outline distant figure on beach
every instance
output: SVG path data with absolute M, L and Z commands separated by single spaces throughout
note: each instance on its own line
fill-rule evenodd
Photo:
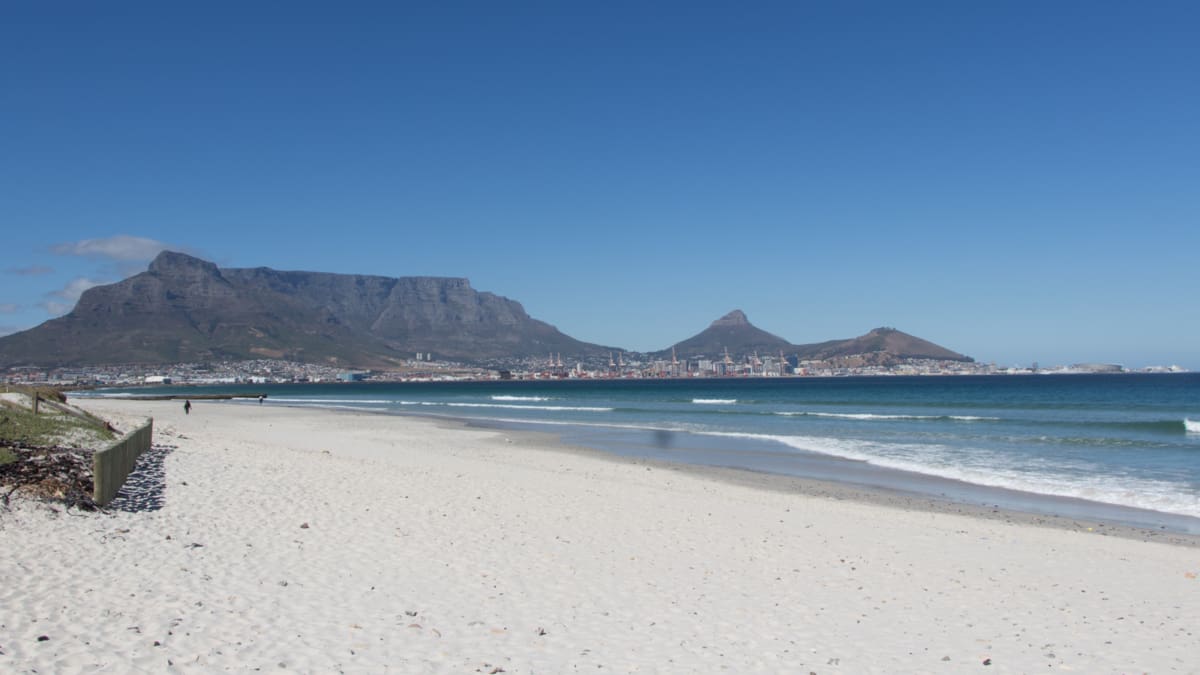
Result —
M 263 403 L 264 397 L 263 395 L 259 395 L 258 398 L 258 402 L 260 406 Z
M 185 415 L 190 413 L 190 412 L 192 405 L 190 401 L 191 400 L 186 400 L 184 405 Z

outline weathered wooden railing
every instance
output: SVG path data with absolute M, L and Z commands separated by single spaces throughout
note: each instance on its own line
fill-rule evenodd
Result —
M 150 449 L 152 442 L 153 420 L 149 419 L 145 425 L 127 434 L 121 439 L 104 449 L 96 452 L 93 459 L 94 481 L 93 500 L 100 506 L 108 504 L 117 494 L 142 453 Z

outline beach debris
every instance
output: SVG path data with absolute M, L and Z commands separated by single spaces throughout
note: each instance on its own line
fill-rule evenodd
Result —
M 543 636 L 547 634 L 547 632 L 544 628 L 540 627 L 538 627 L 535 632 L 538 636 Z
M 943 662 L 947 662 L 951 661 L 951 659 L 948 655 L 946 656 L 945 656 L 941 659 Z
M 48 635 L 41 635 L 37 637 L 37 641 L 40 642 L 44 642 L 49 640 L 50 639 Z
M 985 658 L 982 663 L 982 665 L 987 666 L 993 665 L 992 664 L 992 660 L 989 658 Z
M 417 616 L 418 612 L 410 610 L 405 610 L 405 614 L 411 617 L 413 617 Z
M 310 528 L 309 523 L 305 522 L 300 525 L 300 529 L 308 529 Z
M 99 508 L 92 499 L 93 484 L 92 461 L 92 451 L 83 449 L 56 447 L 24 447 L 7 445 L 8 449 L 17 460 L 0 466 L 0 485 L 11 486 L 1 500 L 6 507 L 13 492 L 18 492 L 45 501 L 59 502 L 81 510 L 94 511 Z

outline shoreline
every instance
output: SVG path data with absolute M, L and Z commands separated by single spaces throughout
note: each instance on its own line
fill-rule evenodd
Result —
M 651 386 L 648 394 L 619 384 L 614 390 L 567 381 L 516 385 L 456 383 L 423 395 L 424 385 L 347 384 L 348 389 L 303 385 L 270 387 L 269 402 L 315 398 L 317 403 L 367 403 L 402 414 L 463 419 L 490 427 L 546 430 L 572 445 L 583 445 L 615 454 L 801 477 L 985 507 L 1200 536 L 1200 503 L 1195 500 L 1194 467 L 1188 468 L 1181 453 L 1196 448 L 1183 403 L 1146 423 L 1147 414 L 1127 418 L 1098 410 L 1098 417 L 1118 423 L 1090 425 L 1071 412 L 1046 413 L 1053 423 L 1042 421 L 1041 413 L 971 412 L 998 395 L 983 385 L 921 387 L 877 395 L 859 388 L 808 389 L 778 388 L 721 391 L 705 399 L 711 388 Z M 1060 396 L 1091 395 L 1092 385 L 1073 384 Z M 255 385 L 205 389 L 233 395 L 249 392 Z M 528 410 L 500 399 L 555 400 L 531 405 Z M 730 398 L 730 410 L 692 405 Z M 1164 385 L 1146 375 L 1140 386 L 1158 392 Z M 1016 387 L 1022 394 L 1043 395 L 1028 382 Z M 1079 453 L 1081 441 L 1094 441 L 1086 456 Z M 1185 383 L 1166 392 L 1185 393 L 1192 387 Z M 180 395 L 188 389 L 175 386 L 161 391 Z M 918 402 L 912 411 L 905 407 L 911 392 Z M 1148 452 L 1107 452 L 1131 446 Z M 862 403 L 834 405 L 847 396 Z M 961 412 L 947 401 L 963 401 Z M 1108 397 L 1114 386 L 1102 387 Z M 793 423 L 793 414 L 807 418 Z
M 544 451 L 574 453 L 612 462 L 648 465 L 751 488 L 815 496 L 839 501 L 848 500 L 885 507 L 936 513 L 954 513 L 982 519 L 1029 525 L 1200 548 L 1200 533 L 1185 531 L 1165 525 L 1100 517 L 1085 512 L 1092 510 L 1146 514 L 1147 518 L 1183 521 L 1190 525 L 1200 524 L 1200 519 L 1182 515 L 1102 502 L 974 484 L 925 474 L 911 474 L 921 481 L 963 486 L 961 492 L 974 491 L 981 494 L 1006 494 L 1018 501 L 1075 507 L 1083 515 L 1067 515 L 1031 509 L 1027 510 L 998 504 L 987 504 L 986 500 L 968 501 L 942 495 L 882 486 L 728 466 L 677 461 L 619 453 L 566 440 L 566 432 L 549 426 L 538 430 L 521 427 L 539 427 L 538 422 L 509 422 L 416 412 L 396 412 L 332 406 L 310 406 L 273 402 L 272 407 L 302 411 L 317 411 L 338 415 L 362 414 L 425 420 L 445 429 L 473 429 L 524 436 L 530 441 L 527 445 Z M 163 398 L 131 397 L 81 399 L 85 401 L 106 400 L 139 402 L 168 400 Z M 234 394 L 191 398 L 222 403 L 234 398 L 253 398 L 248 395 Z M 909 474 L 899 469 L 872 467 L 883 474 Z M 821 457 L 836 462 L 853 462 L 835 457 Z M 174 394 L 169 400 L 188 398 Z
M 574 453 L 609 461 L 681 472 L 702 478 L 750 488 L 789 494 L 797 494 L 837 501 L 851 501 L 889 508 L 931 513 L 952 513 L 980 519 L 1102 535 L 1200 548 L 1200 535 L 1171 529 L 1165 526 L 1155 527 L 1083 517 L 1073 517 L 979 504 L 896 489 L 732 467 L 695 464 L 617 454 L 600 449 L 567 442 L 554 431 L 511 429 L 470 419 L 405 413 L 401 416 L 428 420 L 450 429 L 464 428 L 496 431 L 531 438 L 529 445 L 545 451 Z M 1083 502 L 1083 500 L 1028 493 L 1039 499 Z M 329 409 L 334 414 L 353 413 L 348 410 Z M 370 412 L 368 414 L 388 415 L 392 413 Z M 1134 510 L 1129 507 L 1114 508 Z
M 1089 514 L 1074 516 L 961 500 L 939 495 L 882 486 L 778 473 L 737 467 L 675 461 L 614 452 L 566 440 L 565 433 L 551 428 L 541 429 L 520 428 L 540 426 L 535 422 L 509 422 L 408 412 L 391 412 L 323 406 L 278 404 L 274 407 L 305 411 L 320 411 L 335 414 L 362 414 L 425 420 L 447 429 L 475 429 L 526 437 L 527 445 L 544 451 L 580 454 L 606 461 L 653 467 L 686 473 L 703 478 L 751 488 L 818 497 L 840 501 L 847 500 L 885 507 L 934 513 L 953 513 L 976 518 L 1147 541 L 1200 548 L 1200 533 L 1189 532 L 1167 526 L 1102 518 Z M 1143 514 L 1148 518 L 1185 521 L 1190 525 L 1200 524 L 1200 520 L 1182 515 L 1054 495 L 1048 495 L 980 485 L 914 473 L 922 480 L 962 485 L 965 491 L 1014 494 L 1018 500 L 1073 506 L 1082 511 L 1097 510 Z M 877 468 L 882 473 L 908 473 L 898 469 Z
M 447 419 L 199 402 L 187 416 L 175 402 L 88 400 L 80 404 L 125 428 L 153 415 L 156 443 L 163 446 L 161 503 L 145 510 L 79 514 L 25 500 L 0 511 L 0 670 L 19 672 L 191 669 L 406 672 L 700 672 L 956 672 L 988 662 L 1004 673 L 1056 669 L 1085 672 L 1188 671 L 1194 664 L 1195 626 L 1200 624 L 1200 565 L 1194 544 L 1041 524 L 1003 515 L 981 517 L 871 493 L 865 498 L 815 482 L 620 458 L 563 444 L 547 434 L 476 428 Z

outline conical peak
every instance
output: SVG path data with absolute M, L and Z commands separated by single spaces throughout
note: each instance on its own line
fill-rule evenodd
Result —
M 746 326 L 751 325 L 747 317 L 742 310 L 738 309 L 730 312 L 724 316 L 714 321 L 711 325 L 712 327 L 725 326 Z

